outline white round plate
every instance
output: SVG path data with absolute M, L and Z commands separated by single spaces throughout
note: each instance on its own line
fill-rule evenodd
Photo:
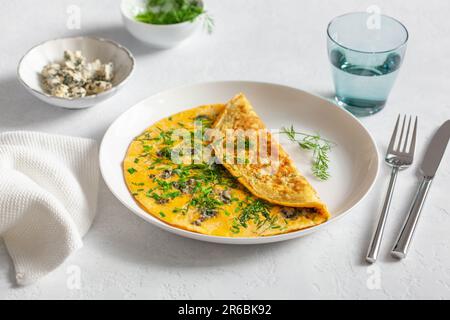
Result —
M 100 150 L 100 165 L 103 178 L 112 192 L 126 207 L 145 220 L 163 229 L 185 237 L 212 242 L 231 244 L 255 244 L 282 241 L 302 236 L 325 227 L 348 212 L 361 201 L 370 190 L 376 179 L 379 166 L 379 160 L 376 144 L 370 134 L 354 116 L 329 101 L 294 88 L 276 84 L 235 81 L 214 82 L 190 85 L 163 92 L 148 98 L 131 108 L 123 114 L 110 126 L 103 139 Z M 324 202 L 328 205 L 332 218 L 324 224 L 295 232 L 267 237 L 253 238 L 231 238 L 205 235 L 173 227 L 152 216 L 139 207 L 130 194 L 125 183 L 122 172 L 122 162 L 131 141 L 154 122 L 178 112 L 201 105 L 226 102 L 239 92 L 243 92 L 249 99 L 256 111 L 270 129 L 279 129 L 284 126 L 292 125 L 297 129 L 305 132 L 316 133 L 336 143 L 330 155 L 331 161 L 331 178 L 326 181 L 318 181 L 311 173 L 311 160 L 310 155 L 285 139 L 280 139 L 281 143 L 296 163 L 299 169 L 316 189 Z

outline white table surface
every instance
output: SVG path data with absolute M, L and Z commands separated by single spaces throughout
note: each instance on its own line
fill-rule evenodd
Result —
M 333 89 L 327 57 L 325 29 L 329 20 L 335 16 L 350 11 L 364 11 L 371 5 L 378 5 L 382 12 L 400 19 L 411 32 L 405 61 L 387 106 L 381 113 L 361 120 L 376 138 L 379 148 L 384 152 L 397 113 L 417 114 L 420 120 L 417 160 L 421 158 L 426 142 L 437 127 L 450 117 L 450 24 L 448 17 L 450 2 L 442 0 L 414 1 L 376 1 L 207 0 L 207 7 L 217 22 L 213 35 L 198 34 L 187 44 L 169 51 L 154 51 L 134 40 L 122 27 L 117 1 L 105 0 L 90 1 L 86 0 L 3 1 L 0 16 L 0 131 L 24 129 L 95 138 L 100 142 L 105 131 L 115 118 L 135 103 L 161 90 L 189 83 L 217 80 L 254 80 L 288 84 L 319 95 L 330 96 Z M 20 289 L 13 282 L 13 269 L 5 247 L 0 242 L 0 299 L 82 298 L 197 299 L 285 299 L 343 298 L 348 299 L 421 298 L 450 299 L 450 155 L 448 153 L 433 184 L 409 257 L 402 261 L 393 260 L 388 253 L 416 186 L 416 167 L 400 174 L 394 199 L 379 262 L 371 268 L 363 260 L 388 180 L 388 169 L 383 165 L 375 187 L 368 197 L 348 216 L 323 230 L 301 239 L 270 245 L 241 247 L 209 244 L 182 238 L 160 230 L 135 216 L 119 203 L 101 181 L 98 216 L 84 240 L 84 247 L 72 256 L 57 270 L 36 284 Z M 112 99 L 91 109 L 77 111 L 63 110 L 47 105 L 28 94 L 17 81 L 15 71 L 19 59 L 31 46 L 47 39 L 80 34 L 98 35 L 116 40 L 130 49 L 137 58 L 137 70 L 125 89 Z M 81 7 L 81 30 L 68 30 L 66 26 L 68 5 Z M 81 270 L 81 288 L 67 285 L 74 270 Z

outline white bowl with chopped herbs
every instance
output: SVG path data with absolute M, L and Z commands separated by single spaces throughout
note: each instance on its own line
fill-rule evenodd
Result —
M 197 0 L 122 0 L 121 7 L 122 16 L 124 24 L 127 29 L 134 37 L 151 46 L 157 48 L 166 49 L 174 47 L 186 40 L 203 27 L 210 33 L 214 25 L 213 21 L 204 8 L 203 1 Z
M 112 97 L 119 89 L 123 87 L 132 74 L 135 66 L 135 59 L 128 50 L 114 41 L 91 37 L 72 37 L 49 40 L 34 47 L 27 52 L 19 63 L 17 71 L 18 79 L 30 93 L 46 103 L 60 107 L 71 109 L 82 109 L 96 105 Z

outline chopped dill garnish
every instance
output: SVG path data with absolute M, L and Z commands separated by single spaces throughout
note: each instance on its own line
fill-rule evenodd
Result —
M 157 182 L 158 186 L 160 187 L 162 191 L 168 191 L 172 186 L 172 184 L 166 181 L 155 178 L 154 181 Z
M 248 224 L 251 220 L 256 225 L 257 229 L 261 229 L 264 226 L 268 224 L 268 228 L 273 228 L 277 227 L 276 222 L 277 216 L 270 216 L 270 205 L 266 202 L 262 200 L 248 197 L 247 196 L 246 200 L 239 202 L 235 212 L 239 212 L 239 216 L 234 220 L 231 230 L 234 233 L 239 233 L 241 227 L 246 228 L 248 227 Z
M 175 191 L 173 192 L 168 192 L 162 195 L 162 198 L 167 199 L 173 199 L 181 195 L 181 192 L 179 191 Z
M 204 187 L 199 190 L 201 191 L 191 199 L 190 204 L 191 205 L 197 208 L 199 212 L 203 213 L 204 212 L 211 212 L 215 210 L 221 205 L 224 203 L 222 202 L 215 197 L 213 191 L 212 187 Z
M 172 150 L 168 147 L 164 147 L 159 150 L 157 155 L 163 158 L 170 160 L 171 158 Z
M 175 141 L 171 138 L 173 134 L 173 130 L 168 130 L 170 131 L 161 131 L 159 137 L 161 139 L 162 139 L 163 144 L 168 145 L 173 145 Z

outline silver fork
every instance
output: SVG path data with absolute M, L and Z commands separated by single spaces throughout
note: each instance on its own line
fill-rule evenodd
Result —
M 413 162 L 415 148 L 417 127 L 417 116 L 415 119 L 411 140 L 408 147 L 409 138 L 411 130 L 411 117 L 409 117 L 405 138 L 403 139 L 405 131 L 406 119 L 406 114 L 403 118 L 403 123 L 401 129 L 400 136 L 397 141 L 397 134 L 401 116 L 399 114 L 386 154 L 385 161 L 392 169 L 389 185 L 384 203 L 378 223 L 367 253 L 366 260 L 372 264 L 376 261 L 380 247 L 392 197 L 397 175 L 400 170 L 408 168 Z

